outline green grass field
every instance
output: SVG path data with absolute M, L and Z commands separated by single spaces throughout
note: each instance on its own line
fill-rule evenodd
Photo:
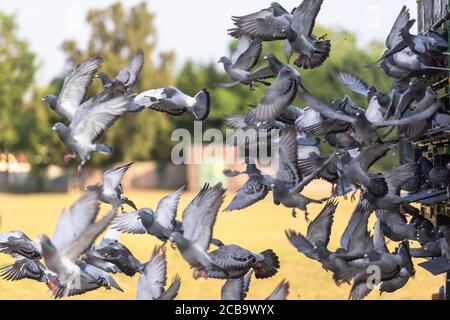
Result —
M 284 230 L 290 228 L 306 233 L 307 224 L 300 213 L 296 219 L 292 217 L 289 209 L 273 205 L 271 195 L 267 199 L 243 211 L 227 213 L 220 211 L 215 228 L 215 236 L 227 244 L 235 243 L 254 251 L 261 251 L 271 247 L 280 257 L 281 267 L 277 275 L 269 279 L 252 281 L 248 299 L 264 299 L 282 279 L 287 279 L 290 283 L 289 299 L 346 299 L 349 291 L 349 285 L 337 287 L 331 279 L 331 275 L 321 268 L 320 264 L 306 258 L 295 250 L 286 239 Z M 60 211 L 71 204 L 79 195 L 75 194 L 48 194 L 14 195 L 0 194 L 2 225 L 0 231 L 22 230 L 32 238 L 42 233 L 51 235 Z M 220 288 L 222 281 L 210 279 L 194 280 L 190 269 L 179 253 L 168 247 L 168 278 L 170 279 L 177 273 L 181 274 L 182 284 L 178 299 L 220 299 Z M 380 297 L 377 289 L 367 299 L 429 299 L 443 283 L 443 276 L 435 277 L 416 265 L 417 273 L 403 289 L 393 294 L 384 294 Z M 14 282 L 0 280 L 0 299 L 51 299 L 51 294 L 45 285 L 29 280 Z M 113 290 L 109 291 L 103 288 L 73 299 L 135 299 L 138 275 L 132 278 L 116 274 L 115 278 L 125 291 L 124 293 Z M 155 245 L 159 244 L 157 240 L 148 235 L 122 235 L 121 240 L 140 261 L 147 261 Z M 340 236 L 344 229 L 353 209 L 354 204 L 341 198 L 335 217 L 330 248 L 334 249 L 338 247 Z M 155 209 L 159 199 L 171 191 L 137 191 L 126 193 L 140 207 L 149 206 Z M 316 181 L 306 191 L 307 195 L 319 198 L 329 194 L 330 185 Z M 195 194 L 187 192 L 182 197 L 179 209 L 179 215 Z M 310 205 L 311 219 L 320 211 L 322 205 Z M 0 267 L 14 260 L 5 255 L 0 255 Z M 228 194 L 225 203 L 231 200 L 232 194 Z M 108 205 L 102 205 L 102 211 L 106 212 Z M 390 248 L 396 244 L 390 243 Z

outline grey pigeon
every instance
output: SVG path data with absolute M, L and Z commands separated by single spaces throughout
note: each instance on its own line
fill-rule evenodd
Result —
M 335 275 L 337 279 L 348 281 L 353 278 L 353 283 L 349 297 L 349 299 L 356 300 L 362 299 L 365 297 L 372 291 L 373 287 L 369 285 L 369 277 L 371 277 L 373 273 L 367 271 L 369 267 L 376 268 L 379 270 L 379 283 L 396 279 L 398 282 L 398 278 L 402 278 L 406 275 L 410 277 L 414 275 L 415 271 L 411 259 L 409 252 L 409 246 L 407 242 L 403 242 L 398 248 L 395 254 L 385 253 L 374 255 L 365 263 L 358 267 L 354 266 L 343 271 L 339 272 Z
M 122 115 L 128 111 L 132 96 L 128 95 L 115 95 L 116 86 L 114 86 L 97 96 L 89 100 L 77 108 L 68 127 L 60 122 L 56 123 L 52 129 L 57 132 L 60 139 L 72 153 L 64 156 L 64 160 L 67 162 L 79 156 L 81 158 L 81 162 L 77 169 L 77 174 L 80 174 L 82 166 L 90 159 L 92 152 L 100 152 L 105 154 L 109 154 L 113 151 L 110 146 L 103 144 L 96 144 L 95 141 L 99 139 L 105 131 L 115 123 Z
M 139 279 L 137 287 L 137 300 L 173 300 L 178 294 L 181 283 L 181 279 L 178 274 L 174 277 L 170 285 L 166 290 L 165 288 L 167 281 L 167 264 L 165 252 L 160 253 L 160 248 L 156 247 L 153 251 L 151 258 L 146 264 L 144 269 Z
M 408 202 L 400 196 L 401 186 L 411 180 L 415 176 L 416 170 L 416 163 L 407 163 L 400 166 L 387 171 L 382 174 L 386 183 L 387 187 L 387 191 L 386 195 L 379 197 L 375 196 L 368 191 L 363 194 L 363 197 L 367 199 L 375 208 L 380 209 L 390 210 L 405 209 L 410 209 L 411 207 Z
M 133 277 L 136 273 L 140 273 L 144 267 L 139 261 L 131 252 L 126 246 L 118 242 L 112 242 L 100 248 L 87 252 L 85 261 L 89 263 L 95 265 L 95 263 L 90 263 L 92 260 L 96 261 L 100 260 L 112 264 L 118 268 L 119 272 L 123 273 L 128 276 Z M 97 267 L 101 268 L 102 264 Z
M 413 240 L 417 240 L 417 235 L 418 231 L 417 226 L 412 223 L 408 223 L 406 217 L 401 213 L 397 210 L 390 210 L 378 209 L 375 211 L 378 219 L 380 221 L 383 233 L 386 237 L 393 241 Z
M 301 177 L 298 165 L 298 155 L 297 151 L 298 147 L 295 132 L 288 130 L 282 133 L 279 145 L 279 155 L 278 168 L 276 178 L 273 182 L 272 186 L 273 200 L 276 205 L 282 204 L 288 208 L 292 208 L 292 214 L 295 218 L 296 214 L 295 208 L 297 208 L 305 212 L 305 218 L 306 220 L 308 215 L 307 208 L 308 203 L 322 203 L 322 200 L 317 200 L 309 198 L 300 194 L 304 187 L 312 181 L 329 163 L 333 159 L 334 155 L 329 156 L 322 166 L 313 171 L 309 176 Z
M 246 170 L 240 174 L 248 174 L 248 179 L 242 187 L 238 189 L 237 193 L 229 204 L 223 211 L 227 211 L 240 210 L 252 205 L 257 202 L 265 198 L 268 193 L 269 193 L 272 182 L 272 177 L 268 175 L 262 174 L 253 161 L 249 159 L 246 159 Z M 234 174 L 228 171 L 224 171 L 225 175 L 228 176 Z
M 328 247 L 331 234 L 331 230 L 334 218 L 334 214 L 338 204 L 338 202 L 334 200 L 329 200 L 317 216 L 308 226 L 306 237 L 301 234 L 291 230 L 286 231 L 286 235 L 291 244 L 301 253 L 313 260 L 322 261 L 325 256 L 329 254 Z
M 139 210 L 126 213 L 117 216 L 112 224 L 112 228 L 124 233 L 139 234 L 145 234 L 147 233 L 154 236 L 163 242 L 166 243 L 174 231 L 178 230 L 182 232 L 181 227 L 181 223 L 175 220 L 176 215 L 179 202 L 182 194 L 187 186 L 183 186 L 175 192 L 162 198 L 159 202 L 155 211 L 149 208 L 144 208 Z
M 171 234 L 170 240 L 174 242 L 185 260 L 193 268 L 197 270 L 205 270 L 214 267 L 223 270 L 221 267 L 214 263 L 213 259 L 207 252 L 211 242 L 216 217 L 225 195 L 225 190 L 219 182 L 213 188 L 206 184 L 184 210 L 182 217 L 183 233 L 176 231 Z
M 227 144 L 232 146 L 243 147 L 252 151 L 252 147 L 256 149 L 260 147 L 261 141 L 265 141 L 271 138 L 274 132 L 276 133 L 281 129 L 286 128 L 286 124 L 278 120 L 268 121 L 258 121 L 256 118 L 256 109 L 252 108 L 250 111 L 244 114 L 228 115 L 224 115 L 224 120 L 227 126 L 234 129 L 234 133 L 230 136 L 227 137 Z
M 37 259 L 29 259 L 22 256 L 17 255 L 14 264 L 3 267 L 0 270 L 0 277 L 6 280 L 15 281 L 26 279 L 30 279 L 41 282 L 49 283 L 50 279 L 49 276 L 51 272 Z
M 277 2 L 272 2 L 269 8 L 261 10 L 257 12 L 243 16 L 233 16 L 232 19 L 236 27 L 228 30 L 229 34 L 234 37 L 241 37 L 245 35 L 249 36 L 252 38 L 264 41 L 269 41 L 285 39 L 286 35 L 281 31 L 284 27 L 285 29 L 290 28 L 292 20 L 292 15 Z
M 401 35 L 401 30 L 405 29 L 410 29 L 414 24 L 416 20 L 410 20 L 410 16 L 409 9 L 405 6 L 403 6 L 393 25 L 387 38 L 385 42 L 387 49 L 383 54 L 381 58 L 374 62 L 368 65 L 371 66 L 390 57 L 406 48 L 407 45 L 403 39 Z
M 437 166 L 439 165 L 434 166 L 432 162 L 425 157 L 422 156 L 420 159 L 421 168 L 424 175 L 427 180 L 434 185 L 447 189 L 447 194 L 450 194 L 450 162 L 443 166 Z
M 252 269 L 255 273 L 256 278 L 261 279 L 269 278 L 273 276 L 277 273 L 280 266 L 278 256 L 270 249 L 265 250 L 260 253 L 255 253 L 236 245 L 223 245 L 208 254 L 219 268 L 201 268 L 194 273 L 194 278 L 198 278 L 200 276 L 207 278 L 216 278 L 220 279 L 231 278 L 239 278 L 244 276 Z
M 186 94 L 177 88 L 169 86 L 169 87 L 158 88 L 145 91 L 137 95 L 134 99 L 134 105 L 139 107 L 148 108 L 156 111 L 163 112 L 176 116 L 188 113 L 192 114 L 197 121 L 203 121 L 208 117 L 210 110 L 210 95 L 207 89 L 203 89 L 200 91 L 193 97 Z
M 262 79 L 273 78 L 275 75 L 269 66 L 264 66 L 252 71 L 251 70 L 257 63 L 261 54 L 262 48 L 262 44 L 260 40 L 251 38 L 247 36 L 241 36 L 239 40 L 237 47 L 231 58 L 231 60 L 224 56 L 219 59 L 218 63 L 222 63 L 227 74 L 233 82 L 222 84 L 218 84 L 219 87 L 231 87 L 241 83 L 248 85 L 253 90 L 255 83 L 262 83 L 266 85 L 270 84 Z
M 96 56 L 87 59 L 80 63 L 67 74 L 64 80 L 63 86 L 58 96 L 56 96 L 49 94 L 45 95 L 42 99 L 43 102 L 47 102 L 51 109 L 57 113 L 70 121 L 74 118 L 78 108 L 81 104 L 87 93 L 89 87 L 95 74 L 100 67 L 103 61 L 102 57 Z
M 95 222 L 99 209 L 99 196 L 98 192 L 88 192 L 73 204 L 71 208 L 63 210 L 59 218 L 51 241 L 46 235 L 41 235 L 39 239 L 45 264 L 48 269 L 58 274 L 59 281 L 64 288 L 64 295 L 68 295 L 72 289 L 80 288 L 80 281 L 81 271 L 79 266 L 74 262 L 85 252 L 86 252 L 95 240 L 106 228 L 116 215 L 116 211 L 113 210 L 100 220 Z
M 274 121 L 287 110 L 288 106 L 291 104 L 295 97 L 299 86 L 303 86 L 300 74 L 297 70 L 287 64 L 283 64 L 272 54 L 267 54 L 265 58 L 276 75 L 276 78 L 268 88 L 263 98 L 254 108 L 256 121 Z
M 312 69 L 322 65 L 324 61 L 328 58 L 330 51 L 331 45 L 329 40 L 324 39 L 324 36 L 319 38 L 312 34 L 314 27 L 316 18 L 319 12 L 323 2 L 323 0 L 303 0 L 301 4 L 292 11 L 292 21 L 289 28 L 282 28 L 281 32 L 286 35 L 285 46 L 285 52 L 288 62 L 294 50 L 300 56 L 293 62 L 297 66 L 306 69 Z
M 39 246 L 27 236 L 27 235 L 20 231 L 11 231 L 13 232 L 0 233 L 0 253 L 3 253 L 11 255 L 19 255 L 29 259 L 37 259 L 41 258 L 41 255 Z
M 137 210 L 136 206 L 133 202 L 123 195 L 122 180 L 126 172 L 130 167 L 134 163 L 129 163 L 118 167 L 107 170 L 103 175 L 102 184 L 98 185 L 92 185 L 86 187 L 86 191 L 89 191 L 99 189 L 100 193 L 100 201 L 107 203 L 117 208 L 122 208 L 123 204 L 126 204 L 130 206 L 135 210 Z
M 53 281 L 54 287 L 53 294 L 56 299 L 66 297 L 81 295 L 98 289 L 104 287 L 108 290 L 113 288 L 122 292 L 124 291 L 116 281 L 109 275 L 104 271 L 98 268 L 83 261 L 76 261 L 75 263 L 79 268 L 81 272 L 79 286 L 68 290 L 56 280 Z
M 144 53 L 142 49 L 139 49 L 136 54 L 128 65 L 121 70 L 115 78 L 111 80 L 105 73 L 101 72 L 97 73 L 96 77 L 100 78 L 103 86 L 106 89 L 110 88 L 115 82 L 120 82 L 127 91 L 131 91 L 131 90 L 137 83 L 139 79 L 140 74 L 142 71 L 144 63 Z

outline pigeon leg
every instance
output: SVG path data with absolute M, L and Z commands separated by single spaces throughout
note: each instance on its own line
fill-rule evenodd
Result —
M 66 163 L 69 162 L 76 157 L 77 156 L 75 156 L 72 154 L 67 154 L 63 156 L 64 160 Z
M 297 214 L 295 208 L 293 208 L 291 213 L 292 217 L 296 218 L 297 216 Z
M 160 249 L 161 249 L 161 250 L 164 254 L 167 250 L 167 248 L 166 243 L 163 243 L 163 244 Z
M 176 244 L 173 240 L 172 242 L 171 240 L 170 245 L 173 250 L 177 250 Z
M 208 279 L 208 276 L 206 271 L 205 270 L 201 270 L 203 271 L 200 271 L 200 276 L 206 280 Z
M 359 189 L 357 188 L 352 194 L 350 200 L 351 198 L 351 202 L 354 202 L 356 199 L 356 193 L 357 193 Z
M 333 183 L 331 187 L 331 195 L 332 197 L 336 197 L 337 196 L 337 192 L 336 185 Z
M 307 223 L 310 223 L 310 219 L 308 218 L 309 214 L 305 209 L 304 214 L 304 218 Z
M 255 91 L 255 84 L 253 80 L 249 85 L 250 92 L 251 91 Z
M 78 177 L 81 175 L 82 167 L 81 163 L 80 165 L 77 166 L 76 173 Z
M 198 272 L 199 271 L 195 270 L 193 272 L 193 277 L 196 281 L 198 278 Z

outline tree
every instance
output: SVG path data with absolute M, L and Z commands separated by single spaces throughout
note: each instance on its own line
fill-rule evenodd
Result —
M 37 68 L 35 61 L 35 54 L 30 51 L 29 46 L 27 42 L 18 38 L 17 31 L 17 26 L 14 20 L 14 16 L 5 14 L 0 12 L 0 116 L 0 151 L 6 151 L 15 152 L 21 150 L 25 150 L 31 147 L 29 138 L 33 133 L 33 129 L 28 114 L 29 108 L 24 103 L 24 97 L 29 93 L 33 83 L 33 79 Z

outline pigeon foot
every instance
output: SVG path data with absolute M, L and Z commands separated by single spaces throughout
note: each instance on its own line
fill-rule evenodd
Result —
M 78 165 L 76 171 L 77 176 L 79 177 L 81 175 L 82 167 L 81 165 Z
M 292 217 L 296 218 L 297 216 L 297 214 L 295 208 L 293 208 L 291 213 Z
M 65 162 L 67 163 L 71 161 L 74 157 L 70 154 L 66 154 L 65 156 L 64 154 L 64 158 L 63 156 Z
M 306 210 L 304 213 L 304 218 L 305 220 L 309 225 L 310 221 L 310 220 L 308 216 L 309 216 L 309 214 Z
M 171 240 L 170 245 L 173 250 L 177 250 L 176 243 L 172 241 Z

